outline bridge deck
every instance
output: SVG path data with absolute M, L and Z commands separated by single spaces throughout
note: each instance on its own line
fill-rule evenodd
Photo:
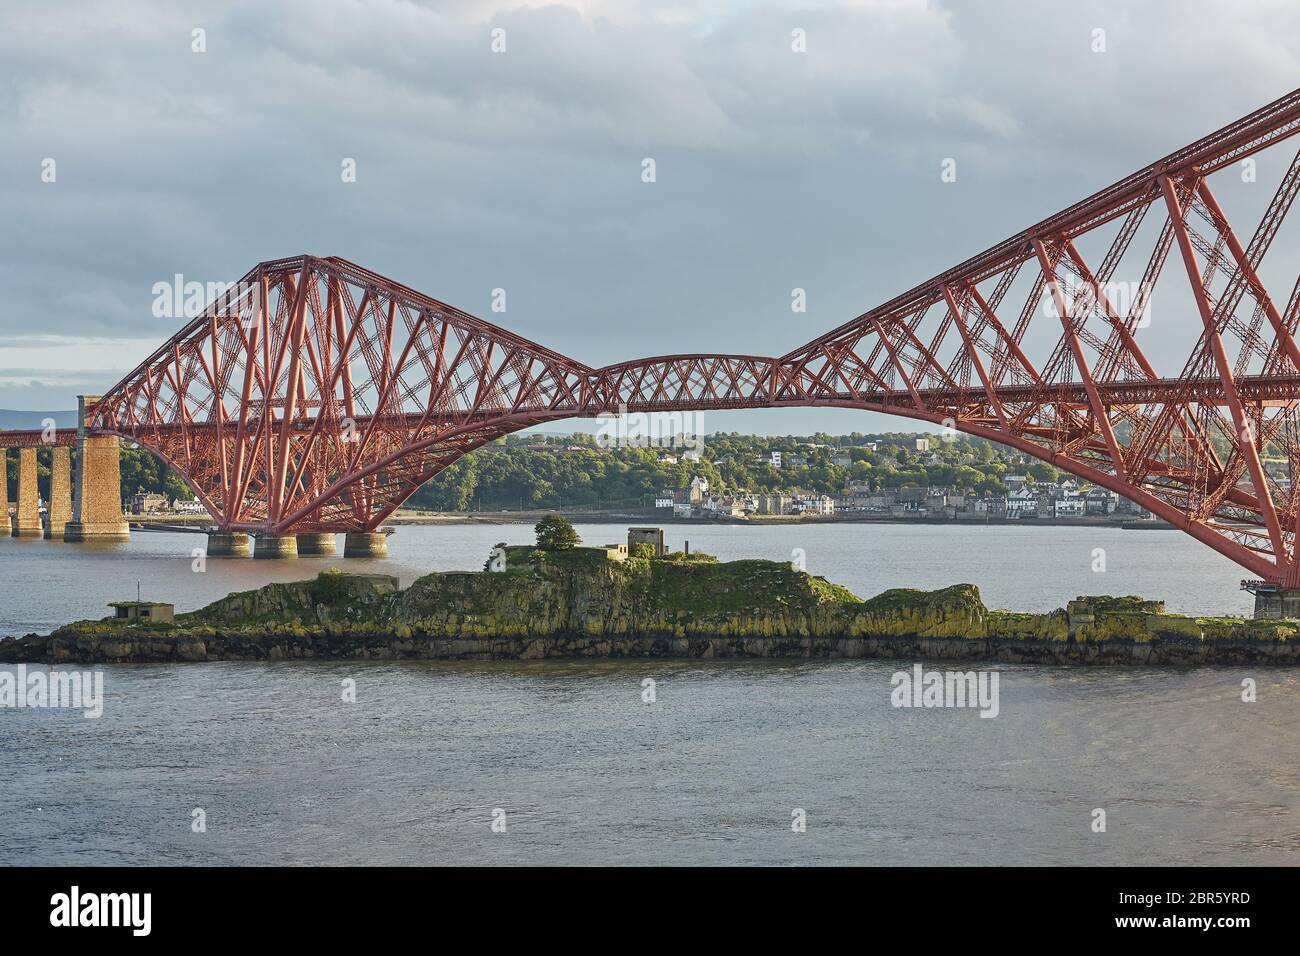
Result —
M 1222 381 L 1218 377 L 1186 380 L 1168 378 L 1095 384 L 1105 406 L 1143 405 L 1177 401 L 1219 406 L 1227 405 Z M 713 399 L 629 403 L 625 407 L 628 412 L 690 411 L 779 407 L 786 403 L 805 407 L 818 404 L 817 398 L 782 399 L 777 391 L 761 387 L 752 395 Z M 1002 386 L 994 391 L 1000 402 L 1008 405 L 1040 401 L 1086 409 L 1090 400 L 1084 383 L 1073 382 L 1050 386 Z M 1300 376 L 1253 376 L 1236 379 L 1237 390 L 1244 401 L 1266 407 L 1300 402 Z M 76 446 L 77 429 L 56 429 L 51 439 L 48 431 L 34 430 L 0 431 L 0 448 Z M 868 403 L 880 409 L 911 409 L 915 401 L 906 389 L 862 394 L 835 393 L 824 396 L 824 404 L 831 405 L 843 402 Z M 929 408 L 957 407 L 987 400 L 984 390 L 974 386 L 966 390 L 922 388 L 917 392 Z M 211 422 L 151 423 L 129 428 L 87 430 L 91 433 L 132 435 L 174 432 L 183 430 L 206 431 L 215 427 Z M 423 411 L 397 416 L 379 416 L 379 425 L 415 428 L 430 421 Z M 573 412 L 573 417 L 591 417 L 620 410 L 592 406 Z M 316 419 L 302 416 L 293 423 L 294 431 L 310 431 Z M 501 409 L 478 411 L 477 418 L 499 418 Z M 465 410 L 448 409 L 448 416 L 463 421 Z M 358 416 L 357 426 L 367 426 L 375 416 Z M 518 412 L 535 412 L 543 409 L 527 408 Z

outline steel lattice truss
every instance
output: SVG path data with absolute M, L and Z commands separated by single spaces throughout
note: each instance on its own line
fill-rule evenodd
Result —
M 1260 276 L 1265 257 L 1300 187 L 1300 155 L 1292 160 L 1253 231 L 1239 234 L 1219 205 L 1210 179 L 1300 131 L 1300 89 L 779 358 L 729 355 L 673 355 L 594 369 L 341 259 L 308 256 L 263 263 L 105 395 L 92 413 L 95 429 L 137 441 L 177 467 L 222 528 L 258 531 L 373 530 L 425 481 L 467 452 L 511 431 L 555 419 L 611 413 L 810 406 L 868 409 L 934 422 L 1011 446 L 1128 497 L 1267 580 L 1300 586 L 1300 500 L 1290 481 L 1300 454 L 1300 355 L 1294 337 L 1300 314 L 1300 283 L 1270 293 Z M 1193 344 L 1179 375 L 1158 375 L 1139 344 L 1177 322 Z M 1122 303 L 1112 291 L 1120 274 L 1142 276 Z

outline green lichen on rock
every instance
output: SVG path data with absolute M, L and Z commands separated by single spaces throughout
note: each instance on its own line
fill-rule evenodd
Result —
M 853 611 L 849 634 L 863 637 L 986 638 L 988 612 L 982 601 L 977 587 L 970 584 L 960 584 L 930 592 L 913 589 L 891 589 L 866 601 L 859 601 Z
M 485 571 L 429 573 L 402 590 L 395 577 L 324 571 L 315 578 L 231 594 L 199 610 L 178 615 L 174 625 L 131 625 L 112 618 L 71 624 L 47 636 L 0 642 L 0 661 L 286 659 L 300 657 L 480 657 L 614 656 L 941 657 L 1046 663 L 1112 663 L 1300 661 L 1300 621 L 1266 621 L 1169 615 L 1161 602 L 1131 596 L 1083 596 L 1048 614 L 987 609 L 976 586 L 964 583 L 933 591 L 895 588 L 864 601 L 845 588 L 786 563 L 757 560 L 722 562 L 706 555 L 627 556 L 603 547 L 544 548 L 498 546 Z
M 1290 619 L 1265 619 L 1214 617 L 1199 617 L 1195 619 L 1204 640 L 1231 641 L 1262 641 L 1295 642 L 1300 634 L 1300 620 Z
M 1068 614 L 1062 608 L 1045 614 L 1004 610 L 989 610 L 986 620 L 986 631 L 989 636 L 1010 641 L 1036 641 L 1065 642 L 1069 640 Z
M 270 584 L 255 590 L 233 593 L 197 611 L 176 615 L 176 625 L 183 628 L 206 625 L 247 627 L 251 626 L 321 624 L 331 620 L 350 619 L 358 623 L 372 618 L 387 599 L 399 591 L 399 578 L 387 575 L 353 575 L 330 569 L 320 573 L 316 578 L 295 582 Z
M 1196 618 L 1166 613 L 1164 602 L 1153 601 L 1130 595 L 1121 597 L 1107 596 L 1081 596 L 1068 603 L 1067 614 L 1070 638 L 1083 643 L 1123 640 L 1145 643 L 1154 641 L 1185 643 L 1199 643 L 1205 638 Z

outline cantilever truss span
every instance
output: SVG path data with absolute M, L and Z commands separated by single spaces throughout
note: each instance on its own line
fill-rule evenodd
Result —
M 1300 353 L 1294 340 L 1300 305 L 1294 267 L 1264 261 L 1300 186 L 1300 156 L 1291 159 L 1252 229 L 1231 224 L 1216 195 L 1219 180 L 1241 180 L 1242 164 L 1300 130 L 1300 89 L 1120 181 L 781 357 L 679 354 L 592 368 L 346 261 L 305 256 L 262 263 L 115 386 L 93 409 L 92 427 L 136 441 L 177 467 L 222 528 L 258 531 L 373 530 L 425 481 L 473 448 L 523 427 L 569 417 L 607 413 L 810 406 L 868 409 L 933 422 L 1006 444 L 1135 500 L 1266 580 L 1300 586 L 1300 500 L 1291 482 L 1300 452 Z M 1158 372 L 1143 350 L 1181 338 L 1181 368 Z M 1285 285 L 1269 290 L 1262 276 L 1280 274 Z

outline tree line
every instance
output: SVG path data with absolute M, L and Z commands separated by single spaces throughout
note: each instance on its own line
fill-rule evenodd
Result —
M 1038 481 L 1056 481 L 1061 473 L 1048 464 L 984 440 L 963 435 L 949 437 L 908 433 L 789 436 L 754 436 L 732 432 L 704 437 L 698 462 L 682 459 L 683 448 L 629 447 L 601 448 L 592 435 L 510 435 L 464 456 L 420 488 L 406 503 L 409 508 L 436 511 L 623 508 L 648 506 L 662 490 L 685 488 L 696 475 L 709 481 L 711 491 L 770 493 L 787 492 L 838 494 L 849 483 L 880 490 L 904 487 L 953 486 L 988 494 L 1003 491 L 1005 474 L 1024 474 Z M 177 473 L 143 448 L 121 444 L 121 485 L 123 499 L 138 493 L 159 493 L 170 500 L 194 497 Z M 38 450 L 38 491 L 48 499 L 50 467 L 48 450 Z M 7 456 L 8 500 L 14 501 L 17 484 L 17 455 Z M 788 459 L 780 469 L 759 460 L 778 450 Z M 929 438 L 929 451 L 916 451 L 916 438 Z M 804 467 L 788 463 L 791 453 L 807 458 Z M 846 457 L 847 465 L 833 460 Z

